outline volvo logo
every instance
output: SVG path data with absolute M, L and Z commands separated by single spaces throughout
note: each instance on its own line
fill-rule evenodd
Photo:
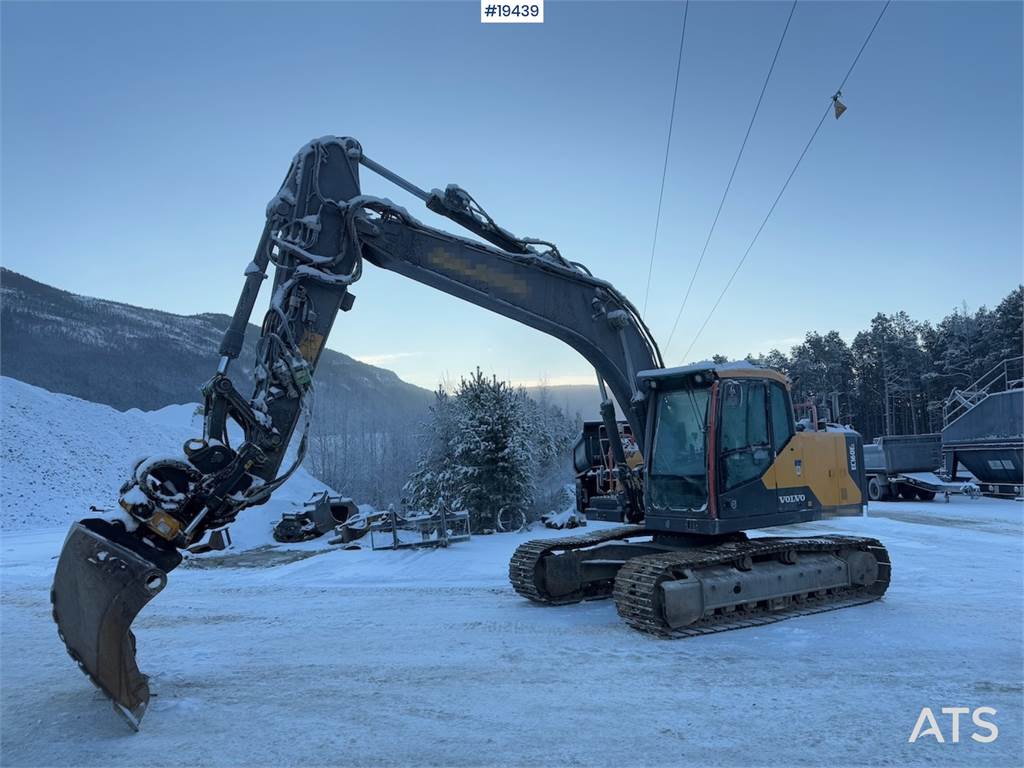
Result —
M 788 494 L 788 495 L 779 495 L 779 501 L 784 504 L 797 503 L 802 503 L 806 501 L 806 494 Z

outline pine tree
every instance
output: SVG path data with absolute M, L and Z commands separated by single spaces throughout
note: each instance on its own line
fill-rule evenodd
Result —
M 562 410 L 550 402 L 546 389 L 542 388 L 533 399 L 525 398 L 526 416 L 533 467 L 531 474 L 534 480 L 534 505 L 528 512 L 528 519 L 537 519 L 543 513 L 563 509 L 570 500 L 567 496 L 566 483 L 573 475 L 571 451 L 583 425 L 566 417 Z
M 525 395 L 493 377 L 489 379 L 478 370 L 468 378 L 462 378 L 453 396 L 439 388 L 425 437 L 426 449 L 406 487 L 406 504 L 426 510 L 467 511 L 469 515 L 473 532 L 496 528 L 496 516 L 503 507 L 522 509 L 532 505 L 531 462 L 525 420 Z
M 441 386 L 435 393 L 435 402 L 429 410 L 429 418 L 424 430 L 419 436 L 424 445 L 424 450 L 404 488 L 403 504 L 411 509 L 453 512 L 458 510 L 458 494 L 454 458 L 455 437 L 459 419 L 459 410 L 462 404 Z
M 453 462 L 456 475 L 456 499 L 459 506 L 469 513 L 473 530 L 495 529 L 497 516 L 503 508 L 528 510 L 533 502 L 532 462 L 527 430 L 524 393 L 513 389 L 495 377 L 486 378 L 478 368 L 472 376 L 461 381 L 457 394 L 464 410 L 456 430 L 453 448 Z
M 424 452 L 405 487 L 405 504 L 423 510 L 468 511 L 473 532 L 497 528 L 497 517 L 502 510 L 522 512 L 528 520 L 565 503 L 558 494 L 572 477 L 570 454 L 579 428 L 542 396 L 538 401 L 531 400 L 522 389 L 516 389 L 492 376 L 488 378 L 480 370 L 461 380 L 453 395 L 440 388 L 423 436 Z

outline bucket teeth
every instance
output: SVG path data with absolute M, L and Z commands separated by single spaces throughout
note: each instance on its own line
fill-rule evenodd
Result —
M 69 654 L 93 683 L 111 699 L 115 710 L 137 731 L 151 696 L 147 677 L 140 672 L 136 664 L 135 639 L 129 628 L 136 615 L 167 583 L 167 573 L 141 555 L 103 535 L 103 520 L 73 523 L 66 538 L 58 561 L 51 593 L 54 620 Z

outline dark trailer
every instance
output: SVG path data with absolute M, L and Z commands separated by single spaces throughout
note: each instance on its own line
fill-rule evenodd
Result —
M 1022 373 L 1022 356 L 1002 362 L 966 389 L 954 389 L 945 402 L 942 447 L 946 470 L 953 478 L 961 465 L 974 475 L 982 493 L 1005 496 L 1020 496 L 1024 491 L 1024 377 Z

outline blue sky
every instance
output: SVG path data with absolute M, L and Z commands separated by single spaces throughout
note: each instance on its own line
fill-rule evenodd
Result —
M 543 25 L 480 25 L 477 3 L 4 3 L 2 7 L 2 258 L 5 266 L 68 290 L 181 313 L 231 312 L 262 223 L 264 205 L 277 189 L 294 151 L 310 138 L 330 133 L 356 136 L 368 155 L 427 189 L 455 182 L 468 189 L 503 226 L 519 234 L 542 237 L 643 303 L 682 14 L 681 2 L 548 2 Z M 880 310 L 936 320 L 958 306 L 992 305 L 1022 280 L 1022 4 L 894 2 L 843 91 L 848 113 L 826 124 L 690 358 L 788 348 L 810 330 L 837 330 L 849 339 Z M 663 211 L 647 319 L 663 346 L 696 262 L 789 10 L 789 3 L 694 2 L 690 9 Z M 881 8 L 881 2 L 800 2 L 724 210 L 666 360 L 677 364 L 749 241 Z M 392 369 L 424 387 L 480 367 L 516 381 L 591 382 L 587 363 L 559 342 L 396 276 L 369 267 L 356 287 L 357 305 L 336 324 L 330 347 Z M 390 185 L 364 172 L 364 191 L 390 196 L 433 224 L 450 227 Z

